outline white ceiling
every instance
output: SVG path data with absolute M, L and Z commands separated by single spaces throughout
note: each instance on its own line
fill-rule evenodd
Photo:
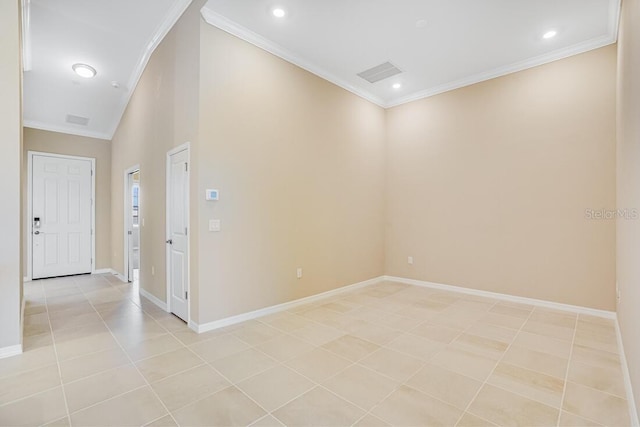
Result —
M 191 1 L 189 0 L 25 0 L 25 23 L 24 52 L 25 62 L 24 85 L 24 126 L 108 139 L 112 137 L 150 54 Z M 74 63 L 86 63 L 98 70 L 95 78 L 85 79 L 76 75 L 71 68 Z M 66 123 L 67 114 L 90 118 L 87 126 Z M 119 88 L 112 87 L 112 81 L 118 82 Z
M 616 41 L 620 0 L 209 0 L 202 12 L 206 21 L 271 52 L 384 107 L 389 107 L 548 62 L 609 44 Z M 24 126 L 107 139 L 111 139 L 150 55 L 192 0 L 22 0 L 25 4 Z M 405 72 L 397 76 L 372 84 L 358 77 L 358 73 L 388 60 Z M 82 79 L 70 67 L 77 62 L 89 64 L 98 70 L 95 79 Z M 89 118 L 88 126 L 66 123 L 67 114 Z M 274 7 L 283 7 L 288 15 L 278 20 L 271 13 Z M 549 29 L 558 30 L 555 38 L 545 41 L 541 35 Z M 403 84 L 401 89 L 391 88 L 395 82 Z
M 506 74 L 607 45 L 616 42 L 620 0 L 209 0 L 202 12 L 207 22 L 265 49 L 384 107 L 389 107 Z M 372 84 L 355 75 L 388 60 L 405 72 L 397 76 Z M 272 9 L 282 7 L 288 14 L 280 19 L 273 16 Z M 557 36 L 547 41 L 541 36 L 550 29 L 557 30 Z M 402 83 L 402 89 L 392 89 L 392 83 Z

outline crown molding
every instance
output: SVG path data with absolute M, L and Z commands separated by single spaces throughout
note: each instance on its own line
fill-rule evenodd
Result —
M 522 61 L 509 64 L 430 88 L 387 102 L 366 90 L 352 85 L 337 77 L 323 68 L 312 63 L 278 44 L 267 39 L 215 12 L 205 6 L 200 12 L 207 23 L 231 34 L 277 56 L 369 101 L 386 109 L 433 96 L 446 92 L 538 66 L 579 54 L 615 43 L 617 39 L 619 23 L 621 0 L 610 0 L 608 34 L 564 48 L 558 49 L 548 53 Z
M 58 125 L 52 124 L 29 120 L 23 120 L 23 127 L 41 130 L 61 133 L 104 140 L 110 141 L 113 138 L 109 134 L 101 132 L 79 129 L 71 126 L 63 125 Z
M 115 119 L 108 134 L 108 139 L 112 139 L 119 126 L 123 116 L 144 71 L 150 59 L 152 54 L 168 33 L 173 27 L 191 3 L 193 0 L 176 0 L 164 19 L 159 25 L 147 44 L 144 53 L 140 58 L 126 86 L 127 93 L 122 97 L 116 109 Z
M 486 72 L 476 74 L 454 81 L 408 95 L 386 104 L 384 108 L 390 108 L 414 101 L 437 95 L 446 92 L 507 75 L 542 65 L 609 45 L 616 42 L 616 35 L 612 34 L 596 38 L 564 48 L 560 49 L 522 61 L 493 69 Z
M 324 69 L 312 63 L 278 44 L 269 40 L 258 34 L 205 7 L 201 11 L 202 18 L 209 24 L 235 36 L 258 47 L 332 83 L 373 103 L 384 108 L 385 104 L 382 99 L 365 90 L 354 86 Z

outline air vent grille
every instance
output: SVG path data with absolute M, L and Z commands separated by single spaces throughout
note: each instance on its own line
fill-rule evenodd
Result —
M 89 122 L 89 118 L 68 114 L 66 117 L 66 122 L 69 123 L 78 125 L 87 126 Z
M 402 73 L 402 71 L 390 62 L 386 62 L 377 66 L 357 74 L 360 77 L 366 80 L 371 83 L 375 83 L 379 81 L 383 80 L 396 75 Z

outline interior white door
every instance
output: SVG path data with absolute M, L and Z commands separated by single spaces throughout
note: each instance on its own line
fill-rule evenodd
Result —
M 76 159 L 34 154 L 32 158 L 32 219 L 32 278 L 36 279 L 76 274 L 91 273 L 92 267 L 92 164 L 90 160 Z
M 171 311 L 183 320 L 188 321 L 188 241 L 187 237 L 188 229 L 188 188 L 189 184 L 188 171 L 188 151 L 185 149 L 169 156 L 168 169 L 168 189 L 167 193 L 168 201 L 167 219 L 168 223 L 168 276 L 170 292 L 170 305 Z

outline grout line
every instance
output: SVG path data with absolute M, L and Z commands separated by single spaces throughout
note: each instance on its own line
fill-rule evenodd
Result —
M 564 405 L 569 374 L 574 345 L 575 343 L 575 337 L 577 332 L 578 324 L 578 316 L 576 316 L 574 323 L 574 327 L 573 336 L 571 342 L 571 346 L 564 378 L 563 390 L 561 399 L 560 404 L 560 409 L 556 425 L 558 427 L 560 426 L 560 421 L 562 413 L 562 409 Z

